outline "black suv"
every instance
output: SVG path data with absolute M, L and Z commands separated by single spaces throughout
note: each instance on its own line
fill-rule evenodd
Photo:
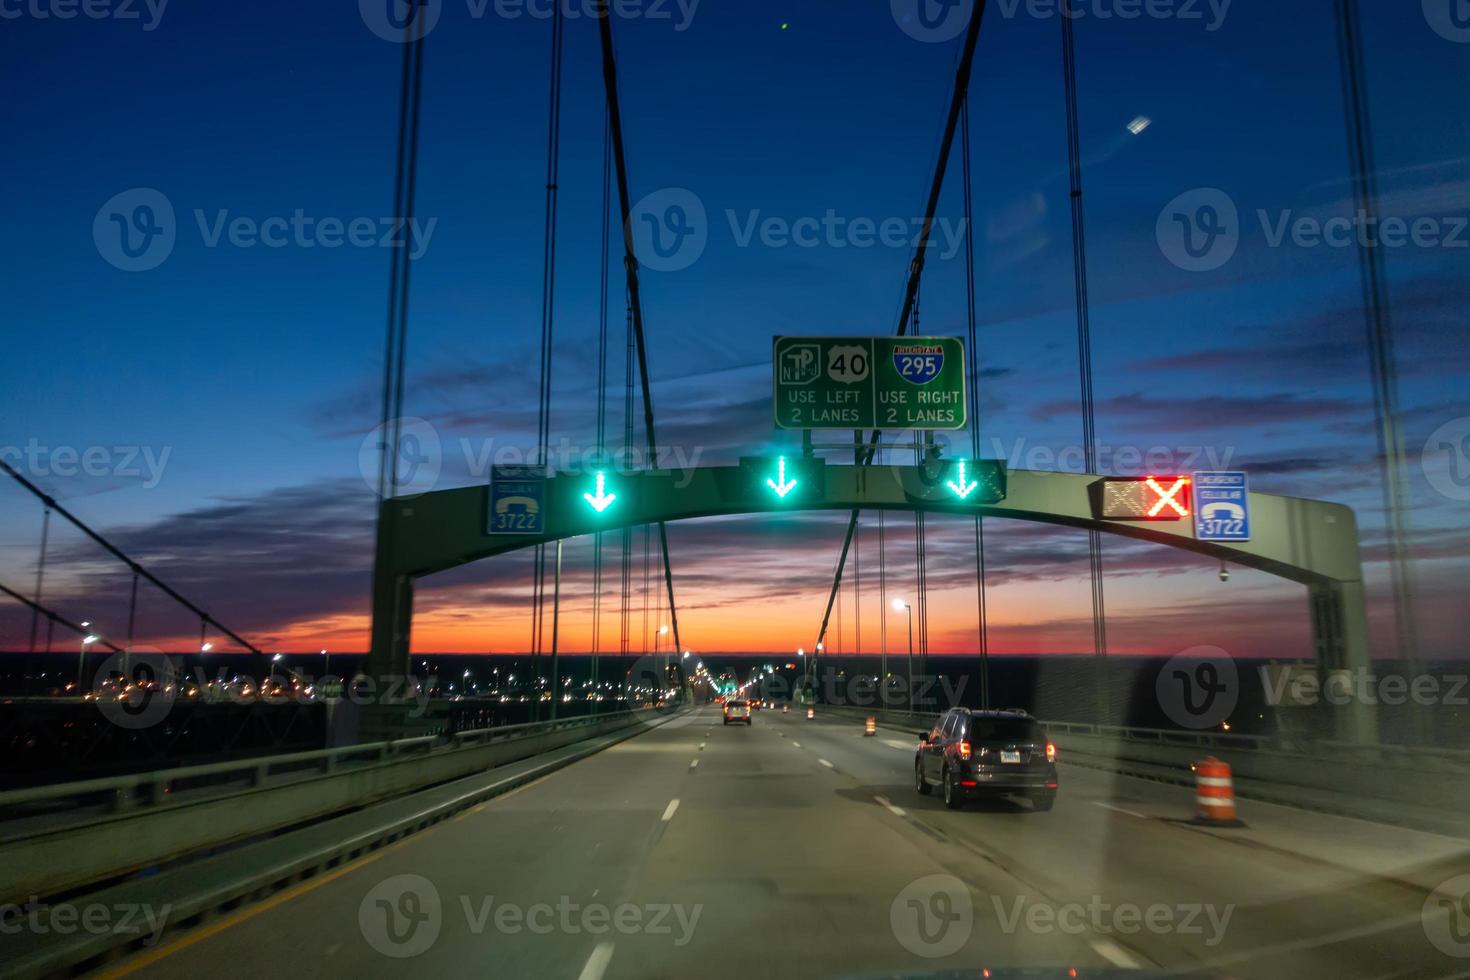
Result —
M 944 802 L 951 810 L 960 808 L 966 798 L 981 795 L 1007 795 L 1027 797 L 1038 812 L 1052 809 L 1058 785 L 1055 744 L 1048 740 L 1039 722 L 1023 711 L 972 710 L 957 707 L 943 713 L 931 731 L 919 733 L 921 741 L 915 760 L 915 787 L 920 794 L 928 795 L 935 784 L 941 785 Z

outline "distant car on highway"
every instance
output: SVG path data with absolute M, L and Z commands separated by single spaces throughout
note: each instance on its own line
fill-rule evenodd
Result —
M 752 723 L 750 707 L 745 700 L 730 700 L 725 703 L 723 711 L 723 723 L 727 725 L 733 722 L 738 723 L 743 722 L 748 726 Z
M 966 799 L 985 795 L 1025 797 L 1038 812 L 1052 809 L 1058 787 L 1055 744 L 1050 741 L 1038 721 L 1023 711 L 972 710 L 957 707 L 942 714 L 932 730 L 921 733 L 914 764 L 915 789 L 925 796 L 939 785 L 946 807 L 959 810 Z

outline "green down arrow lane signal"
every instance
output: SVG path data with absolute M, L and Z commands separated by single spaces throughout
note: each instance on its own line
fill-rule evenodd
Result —
M 766 485 L 776 493 L 777 497 L 783 499 L 793 490 L 797 487 L 799 481 L 793 478 L 788 480 L 786 472 L 787 465 L 786 458 L 779 456 L 777 472 L 774 478 L 767 478 Z
M 596 471 L 594 493 L 583 493 L 584 500 L 599 514 L 603 513 L 613 504 L 618 495 L 606 492 L 606 476 L 604 471 Z
M 960 460 L 957 465 L 956 472 L 957 479 L 948 480 L 946 484 L 951 492 L 961 500 L 967 500 L 979 485 L 978 481 L 969 480 L 967 476 L 966 461 Z

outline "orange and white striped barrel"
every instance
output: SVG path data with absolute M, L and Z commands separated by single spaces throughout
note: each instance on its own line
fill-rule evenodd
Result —
M 1231 769 L 1228 764 L 1214 757 L 1210 757 L 1195 764 L 1196 783 L 1197 821 L 1213 823 L 1236 823 L 1237 819 Z
M 865 723 L 865 729 L 864 734 L 867 736 L 871 736 L 876 735 L 876 718 L 873 716 L 867 716 Z

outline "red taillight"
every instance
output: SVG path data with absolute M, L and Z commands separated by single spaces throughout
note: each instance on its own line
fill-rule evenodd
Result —
M 1056 760 L 1057 752 L 1055 744 L 1051 742 L 1047 742 L 1045 749 L 1046 756 L 1048 763 L 1054 763 Z
M 959 744 L 959 755 L 962 760 L 969 760 L 971 757 L 971 744 L 967 741 L 961 741 Z

